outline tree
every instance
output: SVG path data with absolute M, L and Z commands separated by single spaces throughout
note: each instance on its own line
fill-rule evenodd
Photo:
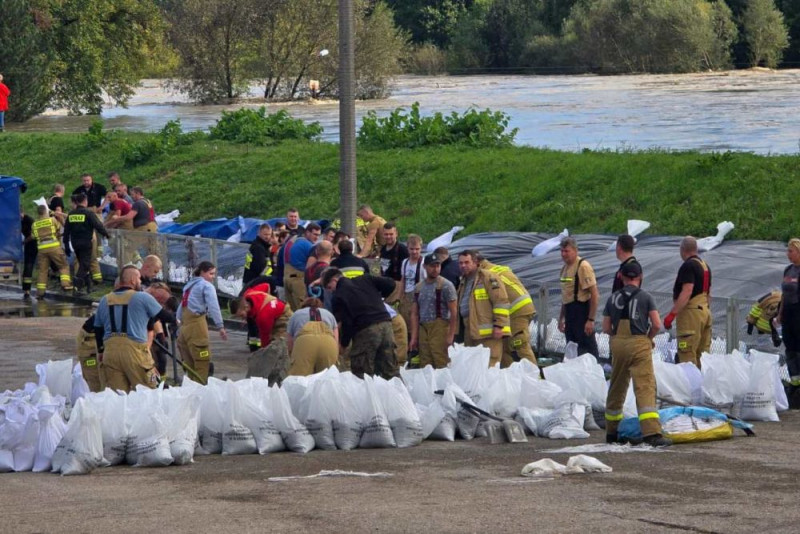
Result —
M 11 89 L 15 95 L 15 104 L 8 116 L 10 120 L 25 120 L 51 106 L 67 108 L 70 113 L 100 113 L 105 97 L 124 106 L 139 81 L 140 66 L 145 62 L 145 52 L 160 30 L 160 19 L 152 0 L 9 0 L 3 3 L 3 20 L 0 24 L 0 71 L 7 72 Z
M 387 4 L 393 11 L 395 23 L 401 28 L 408 31 L 412 42 L 416 44 L 431 43 L 441 48 L 446 47 L 449 43 L 459 18 L 470 9 L 475 2 L 474 0 L 388 0 Z
M 800 63 L 800 3 L 796 0 L 776 0 L 776 7 L 783 13 L 785 23 L 789 31 L 789 47 L 785 50 L 783 58 L 783 64 L 787 66 L 796 68 Z
M 783 15 L 775 6 L 773 0 L 750 0 L 742 16 L 742 25 L 743 37 L 749 47 L 749 56 L 751 66 L 763 65 L 770 68 L 775 68 L 781 60 L 783 52 L 789 45 L 787 28 L 784 23 Z

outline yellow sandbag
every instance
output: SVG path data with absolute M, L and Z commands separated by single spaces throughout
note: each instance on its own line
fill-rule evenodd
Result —
M 724 422 L 720 425 L 713 428 L 701 430 L 694 430 L 689 432 L 673 433 L 664 430 L 664 436 L 670 439 L 675 443 L 693 443 L 729 439 L 733 437 L 733 426 L 728 422 Z

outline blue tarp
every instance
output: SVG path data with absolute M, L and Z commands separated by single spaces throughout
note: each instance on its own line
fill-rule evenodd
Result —
M 22 261 L 21 219 L 20 214 L 20 194 L 26 190 L 26 183 L 21 178 L 6 176 L 0 176 L 0 260 Z
M 159 227 L 159 232 L 179 235 L 198 236 L 215 239 L 226 240 L 241 230 L 242 232 L 241 242 L 252 242 L 257 235 L 259 226 L 265 222 L 273 226 L 279 222 L 287 223 L 286 218 L 273 218 L 267 220 L 239 217 L 230 219 L 224 218 L 185 224 L 172 223 Z M 329 225 L 329 221 L 324 219 L 314 221 L 323 228 Z M 309 220 L 301 220 L 300 224 L 305 225 L 313 221 Z

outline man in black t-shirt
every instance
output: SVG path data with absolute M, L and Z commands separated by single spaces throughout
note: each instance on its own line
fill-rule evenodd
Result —
M 624 266 L 629 263 L 634 262 L 639 263 L 633 253 L 635 242 L 634 238 L 626 233 L 618 237 L 616 245 L 616 257 L 621 263 L 619 268 L 615 276 L 612 287 L 612 293 L 618 291 L 624 287 L 621 274 Z
M 694 363 L 699 369 L 701 354 L 710 350 L 712 321 L 710 305 L 711 272 L 707 264 L 698 257 L 697 241 L 694 237 L 688 236 L 681 241 L 680 252 L 683 263 L 679 269 L 673 290 L 673 307 L 664 320 L 664 325 L 667 330 L 671 328 L 673 321 L 677 318 L 677 339 L 678 349 L 677 358 L 680 363 L 689 362 Z
M 620 277 L 624 288 L 613 293 L 606 303 L 603 315 L 603 331 L 611 336 L 610 344 L 614 355 L 611 378 L 606 404 L 606 439 L 610 444 L 618 441 L 617 427 L 623 418 L 623 407 L 631 378 L 633 382 L 640 426 L 645 443 L 656 447 L 671 446 L 671 441 L 663 437 L 656 404 L 656 382 L 652 359 L 653 337 L 660 331 L 661 321 L 653 299 L 650 295 L 640 289 L 642 270 L 638 262 L 629 262 L 621 268 Z
M 106 188 L 101 184 L 93 182 L 92 176 L 88 174 L 85 174 L 81 176 L 82 185 L 75 189 L 72 194 L 75 195 L 81 193 L 85 194 L 87 198 L 88 207 L 98 212 L 107 193 Z
M 402 261 L 410 256 L 407 247 L 403 244 L 398 242 L 398 232 L 395 224 L 391 222 L 386 222 L 383 227 L 383 236 L 385 244 L 380 248 L 381 275 L 394 279 L 395 281 L 396 290 L 386 299 L 387 304 L 393 305 L 399 301 L 402 295 L 402 289 L 400 283 L 402 276 Z

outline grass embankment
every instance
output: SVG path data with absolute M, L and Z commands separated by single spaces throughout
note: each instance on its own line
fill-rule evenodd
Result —
M 458 224 L 467 227 L 462 235 L 484 231 L 525 231 L 558 232 L 566 227 L 572 232 L 620 233 L 629 218 L 649 220 L 653 234 L 714 234 L 717 222 L 730 219 L 736 226 L 732 238 L 782 240 L 800 234 L 800 219 L 797 215 L 800 192 L 800 156 L 759 156 L 745 153 L 717 154 L 650 152 L 598 152 L 568 153 L 522 147 L 498 149 L 474 149 L 459 147 L 436 147 L 410 150 L 361 150 L 358 155 L 359 201 L 370 203 L 378 214 L 398 223 L 402 236 L 413 230 L 427 240 Z M 121 154 L 123 143 L 140 141 L 148 135 L 115 133 L 104 146 L 90 147 L 84 134 L 7 134 L 0 136 L 0 174 L 20 176 L 29 184 L 24 203 L 49 193 L 54 182 L 65 183 L 68 193 L 80 183 L 79 175 L 86 171 L 105 184 L 107 171 L 117 170 L 128 185 L 141 185 L 160 213 L 179 208 L 182 222 L 238 215 L 266 218 L 284 215 L 287 207 L 296 206 L 305 217 L 335 218 L 338 207 L 338 145 L 296 141 L 269 147 L 256 147 L 206 140 L 178 147 L 143 164 L 125 168 Z

